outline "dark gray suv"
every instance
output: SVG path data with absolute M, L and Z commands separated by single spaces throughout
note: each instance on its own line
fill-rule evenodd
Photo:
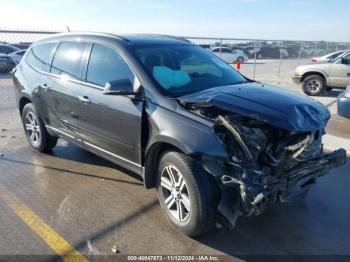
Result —
M 345 163 L 346 153 L 343 149 L 327 153 L 323 152 L 321 139 L 330 116 L 326 108 L 310 98 L 249 80 L 214 55 L 185 40 L 172 37 L 135 35 L 121 36 L 106 34 L 85 33 L 56 35 L 33 44 L 13 73 L 17 102 L 26 135 L 31 146 L 41 152 L 51 150 L 56 144 L 58 138 L 63 138 L 138 174 L 142 177 L 146 188 L 157 188 L 161 205 L 170 221 L 179 229 L 192 237 L 209 230 L 216 222 L 231 229 L 239 216 L 259 215 L 265 208 L 278 201 L 289 201 L 304 196 L 319 176 L 326 174 L 332 168 Z

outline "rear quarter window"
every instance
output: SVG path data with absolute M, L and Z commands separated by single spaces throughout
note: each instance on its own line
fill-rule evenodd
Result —
M 39 44 L 32 47 L 29 51 L 26 57 L 26 62 L 30 65 L 37 69 L 47 72 L 51 71 L 50 70 L 51 60 L 51 56 L 53 49 L 57 44 L 58 43 L 46 43 L 42 44 Z

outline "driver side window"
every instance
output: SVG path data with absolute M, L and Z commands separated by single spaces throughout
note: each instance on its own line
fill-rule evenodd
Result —
M 99 44 L 94 44 L 92 48 L 91 54 L 89 60 L 87 71 L 86 81 L 93 84 L 104 87 L 107 82 L 115 80 L 125 79 L 129 79 L 134 84 L 134 75 L 132 71 L 128 65 L 120 55 L 116 51 L 109 47 Z
M 350 65 L 350 53 L 346 55 L 342 58 L 343 64 Z

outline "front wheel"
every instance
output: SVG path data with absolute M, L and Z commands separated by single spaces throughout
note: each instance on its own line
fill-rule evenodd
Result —
M 217 205 L 213 188 L 214 185 L 210 185 L 207 175 L 195 162 L 192 158 L 181 153 L 169 151 L 163 154 L 159 162 L 158 177 L 157 183 L 159 200 L 161 205 L 170 221 L 175 227 L 189 236 L 196 236 L 205 232 L 213 226 Z
M 319 75 L 312 75 L 305 78 L 302 85 L 304 93 L 310 96 L 316 96 L 321 94 L 325 91 L 326 87 L 326 85 L 325 81 L 323 77 Z

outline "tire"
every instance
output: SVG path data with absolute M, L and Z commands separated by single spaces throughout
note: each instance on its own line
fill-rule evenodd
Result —
M 239 56 L 241 57 L 238 57 L 236 60 L 236 64 L 239 60 L 241 64 L 245 62 L 243 61 L 245 61 L 243 57 Z
M 195 161 L 190 157 L 180 153 L 172 151 L 168 151 L 161 156 L 158 169 L 157 184 L 159 201 L 166 214 L 169 221 L 179 230 L 191 237 L 197 236 L 206 232 L 213 227 L 215 219 L 218 201 L 216 196 L 215 185 L 210 183 L 207 173 L 195 163 Z M 181 175 L 185 183 L 179 183 Z M 176 212 L 181 209 L 183 212 Z M 170 174 L 172 174 L 172 180 Z
M 321 94 L 325 91 L 326 87 L 325 79 L 322 76 L 318 75 L 311 75 L 307 77 L 306 77 L 303 82 L 302 85 L 303 91 L 306 95 L 313 96 L 317 96 Z
M 49 152 L 52 148 L 56 146 L 58 138 L 52 136 L 48 133 L 42 120 L 37 111 L 32 103 L 29 103 L 24 106 L 22 113 L 22 122 L 25 133 L 28 141 L 33 148 L 40 152 Z
M 263 58 L 262 54 L 258 54 L 257 57 L 258 59 L 262 59 Z

